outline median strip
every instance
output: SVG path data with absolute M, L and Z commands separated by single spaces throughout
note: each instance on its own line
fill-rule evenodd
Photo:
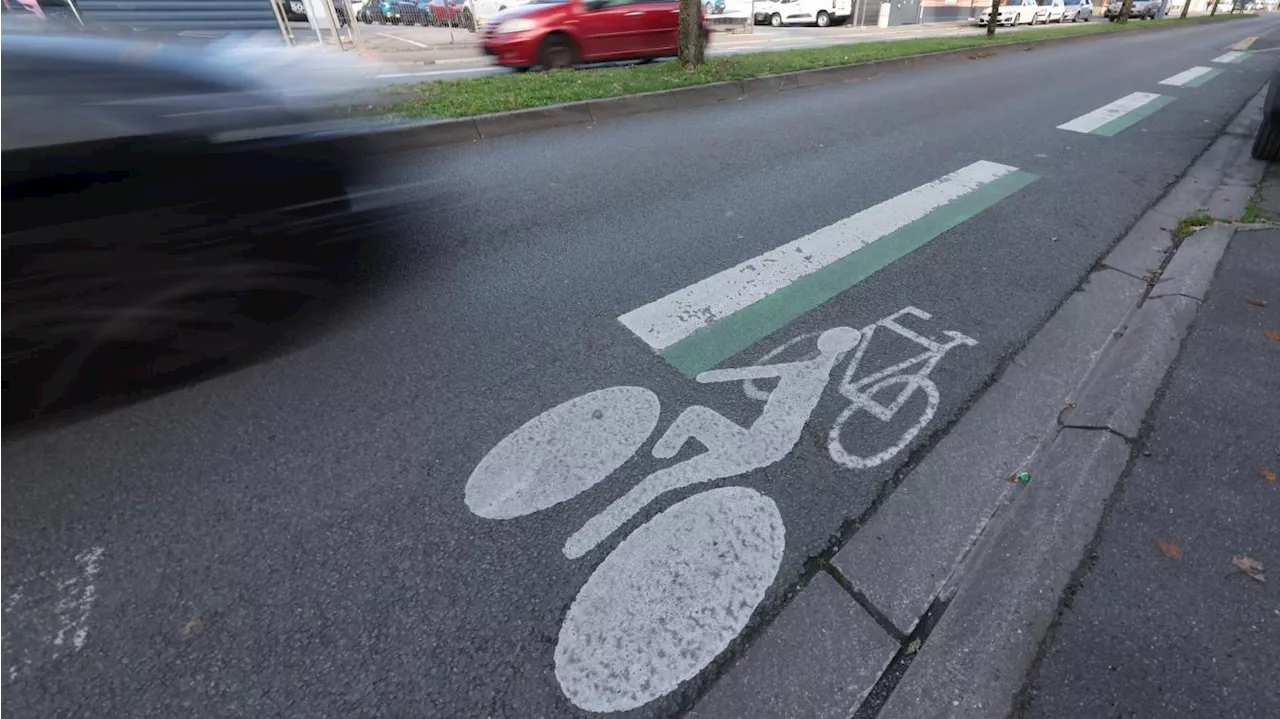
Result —
M 1109 137 L 1115 135 L 1173 101 L 1175 98 L 1152 93 L 1135 92 L 1098 109 L 1085 114 L 1057 127 L 1061 129 L 1086 134 L 1092 134 Z
M 1038 176 L 1002 164 L 981 160 L 735 266 L 618 317 L 619 321 L 681 372 L 690 377 L 715 366 L 958 225 L 1033 182 Z
M 1200 66 L 1196 66 L 1167 78 L 1158 84 L 1182 87 L 1199 87 L 1211 79 L 1221 74 L 1222 70 Z
M 733 54 L 714 58 L 698 68 L 687 70 L 673 62 L 584 70 L 510 74 L 399 86 L 389 89 L 396 101 L 364 110 L 403 119 L 460 118 L 583 101 L 604 99 L 816 70 L 974 50 L 973 58 L 983 57 L 982 49 L 1084 36 L 1098 36 L 1114 32 L 1139 32 L 1190 24 L 1228 21 L 1247 16 L 1228 16 L 1164 20 L 1155 22 L 1064 27 L 1000 33 L 991 41 L 981 34 L 973 35 L 866 42 L 827 47 Z

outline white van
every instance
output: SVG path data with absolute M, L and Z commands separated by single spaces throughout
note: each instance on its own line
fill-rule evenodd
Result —
M 780 27 L 793 24 L 811 24 L 823 27 L 842 24 L 852 15 L 852 0 L 770 0 L 766 2 L 754 2 L 753 13 L 757 21 L 766 22 L 775 27 Z

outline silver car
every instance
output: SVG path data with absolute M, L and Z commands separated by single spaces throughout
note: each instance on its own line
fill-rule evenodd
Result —
M 1091 0 L 1066 0 L 1062 22 L 1087 22 L 1092 19 L 1093 11 L 1093 6 Z
M 1032 24 L 1042 23 L 1047 24 L 1055 21 L 1062 22 L 1064 18 L 1064 0 L 1038 0 L 1039 7 L 1033 19 Z
M 1132 0 L 1131 7 L 1127 16 L 1132 19 L 1156 19 L 1163 0 Z M 1103 15 L 1113 22 L 1119 18 L 1123 5 L 1122 0 L 1114 0 L 1107 7 Z

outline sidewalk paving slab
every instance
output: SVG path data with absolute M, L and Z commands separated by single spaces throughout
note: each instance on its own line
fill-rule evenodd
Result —
M 1059 310 L 1004 371 L 1003 375 L 901 484 L 865 527 L 861 528 L 832 561 L 845 577 L 903 633 L 910 633 L 1013 486 L 1006 479 L 1015 472 L 1033 468 L 1027 464 L 1052 436 L 1059 415 L 1116 329 L 1139 300 L 1145 288 L 1143 281 L 1108 268 L 1096 272 Z
M 1107 431 L 1063 429 L 1028 484 L 1017 486 L 1017 496 L 1006 511 L 992 540 L 981 545 L 957 585 L 955 596 L 921 651 L 880 712 L 879 719 L 920 719 L 942 717 L 983 719 L 1008 716 L 1014 698 L 1034 660 L 1038 643 L 1025 641 L 1048 630 L 1062 590 L 1095 532 L 1106 499 L 1129 459 L 1129 447 L 1122 439 Z
M 1265 330 L 1280 330 L 1280 229 L 1237 230 L 1222 260 L 1217 277 L 1152 414 L 1151 427 L 1095 541 L 1092 557 L 1061 611 L 1017 715 L 1029 719 L 1093 717 L 1274 717 L 1280 704 L 1280 523 L 1280 485 L 1269 481 L 1263 470 L 1280 472 L 1280 342 L 1268 338 Z M 1234 555 L 1259 559 L 1270 572 L 1265 583 L 1252 580 L 1230 563 Z
M 838 583 L 825 573 L 818 573 L 742 657 L 689 714 L 690 719 L 764 719 L 802 717 L 809 719 L 847 719 L 873 686 L 900 646 L 855 601 Z

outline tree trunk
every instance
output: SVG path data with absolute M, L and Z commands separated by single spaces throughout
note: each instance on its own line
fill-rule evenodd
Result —
M 1180 15 L 1180 19 L 1184 19 L 1187 17 L 1191 1 L 1192 0 L 1184 0 Z
M 1134 0 L 1124 0 L 1123 4 L 1119 13 L 1117 21 L 1119 23 L 1127 23 L 1131 9 L 1132 1 Z
M 706 44 L 706 36 L 703 27 L 701 0 L 680 0 L 679 11 L 678 46 L 678 55 L 680 64 L 687 69 L 703 64 Z
M 995 36 L 999 13 L 999 7 L 1002 0 L 992 0 L 990 11 L 990 15 L 987 23 L 986 36 L 988 39 L 996 37 Z
M 1215 0 L 1210 14 L 1211 17 L 1215 16 L 1217 11 L 1220 0 Z

